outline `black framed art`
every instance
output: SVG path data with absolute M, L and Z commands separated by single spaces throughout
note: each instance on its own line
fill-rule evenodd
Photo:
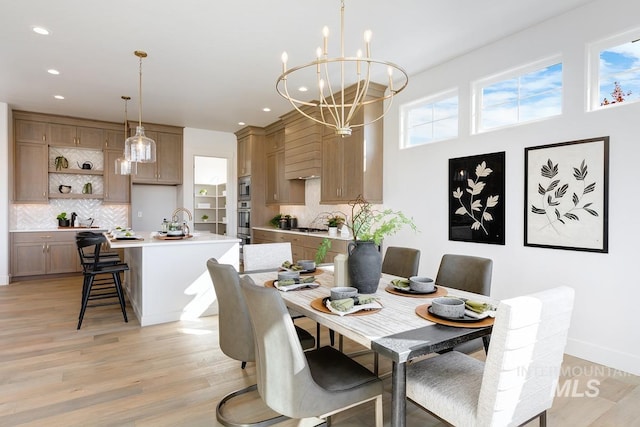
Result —
M 505 151 L 487 154 L 449 159 L 449 240 L 505 245 Z
M 525 148 L 525 192 L 524 245 L 528 246 L 608 253 L 608 183 L 609 137 L 601 137 Z

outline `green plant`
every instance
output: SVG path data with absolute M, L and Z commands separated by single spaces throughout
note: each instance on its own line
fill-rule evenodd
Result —
M 61 220 L 65 220 L 67 219 L 66 214 L 67 216 L 66 212 L 63 212 L 59 214 L 56 218 L 56 219 Z
M 320 244 L 316 251 L 315 255 L 314 260 L 317 264 L 323 263 L 327 252 L 331 247 L 331 240 L 327 238 L 323 238 L 323 239 Z
M 279 225 L 279 221 L 285 216 L 282 214 L 278 214 L 272 218 L 269 222 L 271 226 L 278 227 Z
M 376 245 L 380 245 L 384 237 L 393 235 L 405 226 L 410 227 L 413 231 L 418 232 L 417 228 L 412 219 L 406 216 L 403 212 L 390 209 L 379 211 L 374 209 L 372 205 L 359 195 L 358 198 L 349 202 L 351 209 L 351 221 L 346 225 L 350 230 L 354 240 L 370 240 L 374 241 Z
M 337 227 L 341 224 L 344 223 L 345 219 L 342 216 L 338 215 L 332 215 L 334 216 L 329 216 L 327 219 L 327 225 L 330 227 Z
M 205 214 L 206 215 L 202 215 L 201 219 L 204 221 L 207 221 L 209 218 L 209 216 Z

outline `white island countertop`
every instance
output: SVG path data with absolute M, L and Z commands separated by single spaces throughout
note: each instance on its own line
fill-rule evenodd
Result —
M 217 242 L 222 243 L 240 242 L 239 238 L 215 234 L 199 232 L 192 233 L 193 237 L 181 239 L 164 240 L 156 238 L 159 232 L 137 232 L 135 235 L 141 239 L 117 239 L 108 237 L 112 248 L 128 248 L 150 246 L 154 247 L 159 246 L 191 245 L 212 244 Z

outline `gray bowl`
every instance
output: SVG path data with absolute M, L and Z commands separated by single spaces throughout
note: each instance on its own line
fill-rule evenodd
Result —
M 299 279 L 300 275 L 301 274 L 297 271 L 280 271 L 282 272 L 278 272 L 278 281 L 290 279 Z
M 439 316 L 453 318 L 460 318 L 464 317 L 465 307 L 465 303 L 462 299 L 447 297 L 441 297 L 433 299 L 431 309 L 432 314 Z
M 409 286 L 411 290 L 418 292 L 431 292 L 435 290 L 435 285 L 433 279 L 428 277 L 420 276 L 413 276 L 409 278 Z
M 356 296 L 358 292 L 357 288 L 353 287 L 334 287 L 330 289 L 331 294 L 330 299 L 335 300 L 343 299 Z
M 299 260 L 298 262 L 297 260 L 297 265 L 301 267 L 303 270 L 308 271 L 314 270 L 316 268 L 316 264 L 315 261 L 311 260 Z

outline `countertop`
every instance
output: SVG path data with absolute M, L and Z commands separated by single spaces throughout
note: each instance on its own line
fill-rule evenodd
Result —
M 271 227 L 265 226 L 261 227 L 251 227 L 255 230 L 258 230 L 274 232 L 283 233 L 302 235 L 309 236 L 314 236 L 339 240 L 344 240 L 348 241 L 352 240 L 352 236 L 346 237 L 341 236 L 339 232 L 337 236 L 329 236 L 328 232 L 315 232 L 298 231 L 288 230 Z
M 64 228 L 55 227 L 42 229 L 13 229 L 9 231 L 12 233 L 37 232 L 69 232 L 88 231 L 103 232 L 107 231 L 107 227 L 100 227 L 92 226 L 91 228 L 87 227 L 62 227 Z
M 190 245 L 214 244 L 219 243 L 240 242 L 239 238 L 209 233 L 202 233 L 198 232 L 192 233 L 193 237 L 179 240 L 160 240 L 153 237 L 159 233 L 154 231 L 152 232 L 137 232 L 136 235 L 142 237 L 142 239 L 133 240 L 123 240 L 109 239 L 109 245 L 113 248 L 123 248 L 144 247 L 151 246 L 155 247 L 164 246 Z

